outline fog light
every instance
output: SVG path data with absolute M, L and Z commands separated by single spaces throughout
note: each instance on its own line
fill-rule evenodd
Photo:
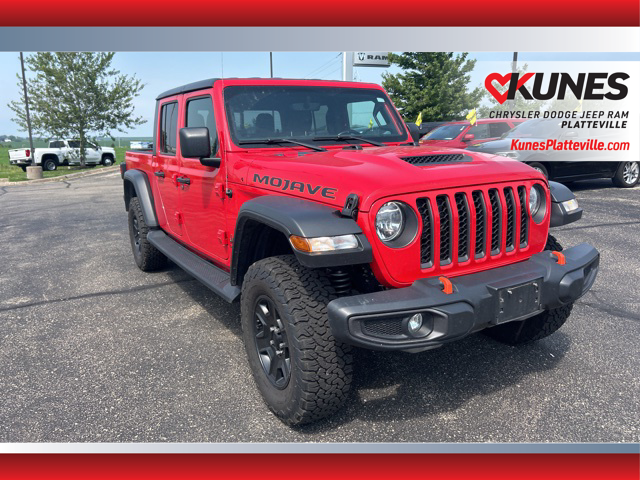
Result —
M 421 313 L 417 313 L 412 316 L 409 320 L 407 326 L 409 331 L 412 335 L 418 333 L 418 332 L 421 328 L 423 324 L 423 318 Z

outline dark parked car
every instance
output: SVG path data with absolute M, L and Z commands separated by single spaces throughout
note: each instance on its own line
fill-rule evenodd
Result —
M 578 180 L 601 178 L 611 178 L 617 187 L 629 188 L 638 184 L 640 177 L 640 163 L 636 161 L 613 161 L 625 152 L 613 152 L 605 150 L 512 150 L 512 141 L 517 138 L 520 142 L 545 142 L 551 138 L 560 142 L 565 140 L 584 141 L 594 138 L 606 142 L 619 140 L 607 132 L 582 129 L 570 130 L 560 128 L 560 120 L 535 119 L 523 123 L 504 135 L 501 139 L 471 146 L 467 150 L 506 156 L 523 162 L 538 170 L 551 180 L 568 182 Z

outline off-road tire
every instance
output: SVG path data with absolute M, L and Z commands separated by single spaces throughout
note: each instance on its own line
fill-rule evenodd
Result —
M 243 282 L 241 301 L 241 318 L 245 347 L 256 384 L 265 402 L 275 415 L 288 425 L 298 425 L 315 421 L 333 414 L 342 407 L 348 397 L 352 375 L 352 362 L 351 347 L 337 342 L 333 336 L 328 323 L 327 303 L 335 297 L 335 291 L 324 271 L 303 268 L 292 255 L 283 255 L 260 260 L 249 267 Z M 290 362 L 290 376 L 286 386 L 278 388 L 272 383 L 262 365 L 258 351 L 256 336 L 255 313 L 258 301 L 265 297 L 272 301 L 276 308 L 285 330 Z
M 517 345 L 524 344 L 539 340 L 548 336 L 555 332 L 564 325 L 572 310 L 573 303 L 551 310 L 544 311 L 533 317 L 520 321 L 511 322 L 500 325 L 484 330 L 484 333 L 496 340 L 511 345 Z M 549 235 L 546 243 L 545 250 L 558 251 L 563 250 L 562 246 L 555 237 Z
M 562 251 L 563 249 L 562 245 L 561 245 L 555 237 L 549 234 L 548 237 L 544 250 L 551 251 Z
M 638 176 L 638 169 L 640 169 L 640 162 L 622 162 L 619 166 L 612 180 L 613 180 L 614 185 L 620 188 L 631 188 L 637 185 L 640 180 L 640 176 Z M 636 177 L 634 181 L 628 182 L 625 178 L 625 168 L 635 169 L 633 170 L 636 174 Z M 635 166 L 631 165 L 635 163 Z
M 141 270 L 146 272 L 153 271 L 163 268 L 167 262 L 167 257 L 158 250 L 148 241 L 147 236 L 149 228 L 144 220 L 144 218 L 138 197 L 133 197 L 130 202 L 129 209 L 128 218 L 130 238 L 134 259 L 137 265 Z M 137 239 L 135 231 L 137 225 L 138 234 Z

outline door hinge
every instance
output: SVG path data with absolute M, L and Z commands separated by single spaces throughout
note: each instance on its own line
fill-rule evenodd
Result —
M 183 225 L 183 216 L 181 212 L 175 212 L 175 214 L 176 222 L 181 225 L 182 223 Z

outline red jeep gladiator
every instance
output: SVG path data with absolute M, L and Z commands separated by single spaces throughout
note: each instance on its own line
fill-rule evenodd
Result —
M 563 250 L 548 229 L 580 219 L 582 212 L 571 192 L 528 166 L 509 158 L 440 147 L 419 146 L 417 126 L 405 124 L 384 90 L 375 84 L 329 81 L 276 79 L 210 79 L 172 89 L 157 97 L 153 151 L 127 153 L 122 171 L 132 250 L 136 265 L 146 272 L 163 267 L 169 259 L 230 303 L 240 300 L 244 344 L 257 386 L 270 409 L 287 424 L 302 424 L 333 414 L 346 400 L 352 379 L 352 347 L 417 352 L 435 348 L 480 330 L 511 345 L 542 339 L 562 326 L 570 314 L 573 302 L 594 285 L 600 254 L 586 243 Z

